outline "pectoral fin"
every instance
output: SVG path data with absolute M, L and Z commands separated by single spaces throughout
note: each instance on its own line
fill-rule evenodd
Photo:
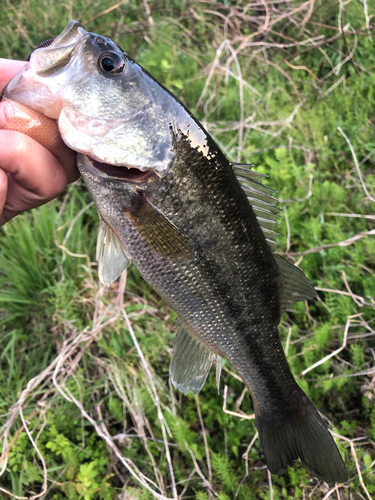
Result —
M 214 361 L 216 362 L 216 381 L 219 392 L 219 385 L 221 369 L 221 357 L 213 352 L 197 338 L 188 332 L 184 325 L 181 325 L 176 335 L 170 370 L 172 382 L 175 388 L 186 394 L 191 390 L 194 394 L 198 394 L 204 385 L 206 381 L 208 374 Z
M 125 254 L 118 238 L 109 226 L 102 220 L 100 222 L 97 243 L 96 258 L 98 262 L 99 278 L 102 283 L 108 286 L 119 277 L 122 273 L 130 264 L 130 259 Z
M 139 195 L 135 195 L 133 199 L 134 204 L 130 210 L 126 211 L 126 215 L 135 223 L 142 237 L 147 240 L 151 247 L 158 253 L 166 257 L 184 260 L 188 258 L 193 253 L 193 246 L 187 237 L 185 237 L 173 223 L 149 201 Z

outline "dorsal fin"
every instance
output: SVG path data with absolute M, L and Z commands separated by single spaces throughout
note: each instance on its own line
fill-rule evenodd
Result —
M 273 195 L 276 191 L 269 187 L 262 184 L 262 178 L 267 176 L 251 170 L 252 165 L 235 163 L 231 163 L 234 172 L 241 186 L 244 190 L 253 209 L 268 244 L 274 253 L 278 245 L 276 240 L 279 233 L 274 231 L 281 209 L 275 205 L 279 202 Z M 296 302 L 313 298 L 317 295 L 313 286 L 300 269 L 299 269 L 279 255 L 273 253 L 279 269 L 280 274 L 279 278 L 281 286 L 281 310 L 283 312 Z
M 279 233 L 275 232 L 275 228 L 278 223 L 277 219 L 281 210 L 277 205 L 278 199 L 272 195 L 277 192 L 269 187 L 262 184 L 262 178 L 267 176 L 251 170 L 250 167 L 254 165 L 238 163 L 231 163 L 234 172 L 241 186 L 244 190 L 252 207 L 264 234 L 268 244 L 273 252 L 274 252 L 278 245 L 276 240 Z
M 314 287 L 302 271 L 284 258 L 278 254 L 274 254 L 274 256 L 280 272 L 279 279 L 281 286 L 281 298 L 280 302 L 281 312 L 283 312 L 289 308 L 293 304 L 299 301 L 311 299 L 316 297 L 317 293 Z

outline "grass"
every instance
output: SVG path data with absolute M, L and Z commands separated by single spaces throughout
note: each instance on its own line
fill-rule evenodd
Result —
M 292 372 L 314 403 L 331 420 L 338 444 L 348 468 L 350 481 L 334 489 L 313 479 L 299 464 L 280 477 L 267 474 L 255 428 L 250 397 L 230 365 L 225 362 L 219 397 L 212 372 L 199 398 L 179 394 L 169 384 L 169 368 L 175 317 L 133 268 L 109 289 L 99 286 L 95 258 L 97 214 L 80 180 L 58 200 L 13 220 L 1 229 L 0 276 L 0 437 L 7 460 L 2 462 L 0 498 L 105 499 L 193 498 L 199 500 L 306 498 L 323 499 L 371 499 L 375 494 L 375 391 L 374 348 L 375 272 L 374 161 L 375 57 L 373 51 L 374 30 L 370 17 L 375 13 L 370 2 L 348 2 L 341 10 L 336 2 L 279 2 L 257 3 L 245 10 L 245 2 L 138 2 L 130 0 L 110 10 L 116 2 L 75 0 L 59 6 L 47 0 L 6 1 L 0 12 L 0 52 L 3 57 L 25 58 L 34 46 L 62 30 L 69 18 L 79 19 L 87 29 L 110 36 L 191 108 L 232 160 L 252 162 L 278 192 L 284 214 L 279 229 L 279 250 L 298 264 L 318 288 L 317 300 L 297 304 L 282 317 L 280 331 Z

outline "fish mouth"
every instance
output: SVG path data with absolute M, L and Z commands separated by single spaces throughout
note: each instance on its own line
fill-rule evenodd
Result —
M 87 38 L 89 34 L 76 20 L 70 20 L 62 32 L 58 36 L 54 38 L 50 45 L 52 49 L 53 48 L 60 48 L 72 45 L 83 40 Z
M 154 175 L 153 169 L 147 169 L 141 170 L 137 168 L 131 167 L 121 166 L 117 166 L 110 164 L 100 162 L 91 158 L 90 158 L 93 167 L 101 173 L 103 177 L 107 177 L 121 181 L 128 182 L 144 182 Z

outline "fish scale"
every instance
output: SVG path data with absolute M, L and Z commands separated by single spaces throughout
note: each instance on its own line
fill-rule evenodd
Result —
M 273 400 L 285 401 L 285 383 L 296 385 L 286 362 L 282 349 L 269 351 L 263 348 L 263 337 L 278 336 L 276 329 L 280 316 L 280 306 L 277 296 L 277 267 L 254 215 L 226 159 L 214 168 L 199 152 L 187 150 L 183 140 L 179 140 L 177 147 L 175 163 L 170 167 L 170 175 L 152 195 L 153 201 L 161 212 L 176 214 L 171 220 L 190 241 L 197 242 L 194 258 L 182 264 L 164 259 L 141 239 L 135 227 L 134 238 L 126 238 L 126 248 L 131 260 L 146 280 L 199 335 L 204 342 L 222 356 L 233 362 L 251 391 L 253 398 L 264 399 L 263 394 L 272 392 Z M 185 176 L 191 181 L 182 188 L 169 192 L 174 183 L 169 180 L 184 176 L 187 164 L 190 172 Z M 195 192 L 195 202 L 188 205 L 183 201 L 190 196 L 191 192 Z M 278 365 L 277 377 L 270 380 L 269 374 L 273 372 Z M 214 200 L 207 196 L 207 186 L 215 195 Z M 259 370 L 268 373 L 267 377 L 259 376 Z M 262 241 L 254 245 L 248 244 L 257 239 Z M 257 266 L 249 265 L 256 260 Z M 210 242 L 214 234 L 214 243 Z M 282 385 L 276 382 L 282 379 Z M 273 277 L 270 268 L 274 270 Z
M 72 20 L 48 46 L 37 48 L 26 65 L 4 90 L 5 96 L 57 120 L 60 132 L 67 145 L 77 152 L 77 163 L 83 178 L 96 203 L 100 217 L 97 256 L 100 279 L 109 286 L 132 261 L 144 278 L 179 316 L 180 325 L 177 331 L 171 363 L 171 379 L 176 388 L 187 394 L 190 390 L 196 394 L 202 389 L 212 365 L 216 363 L 218 385 L 222 357 L 226 357 L 242 377 L 251 394 L 259 436 L 269 471 L 280 474 L 297 459 L 315 476 L 330 483 L 347 481 L 346 469 L 332 436 L 310 400 L 297 384 L 290 370 L 280 341 L 278 326 L 282 312 L 298 301 L 316 297 L 315 289 L 300 270 L 274 252 L 277 245 L 275 228 L 279 210 L 273 190 L 261 183 L 262 176 L 243 164 L 230 163 L 204 128 L 177 99 L 110 39 L 85 30 Z

